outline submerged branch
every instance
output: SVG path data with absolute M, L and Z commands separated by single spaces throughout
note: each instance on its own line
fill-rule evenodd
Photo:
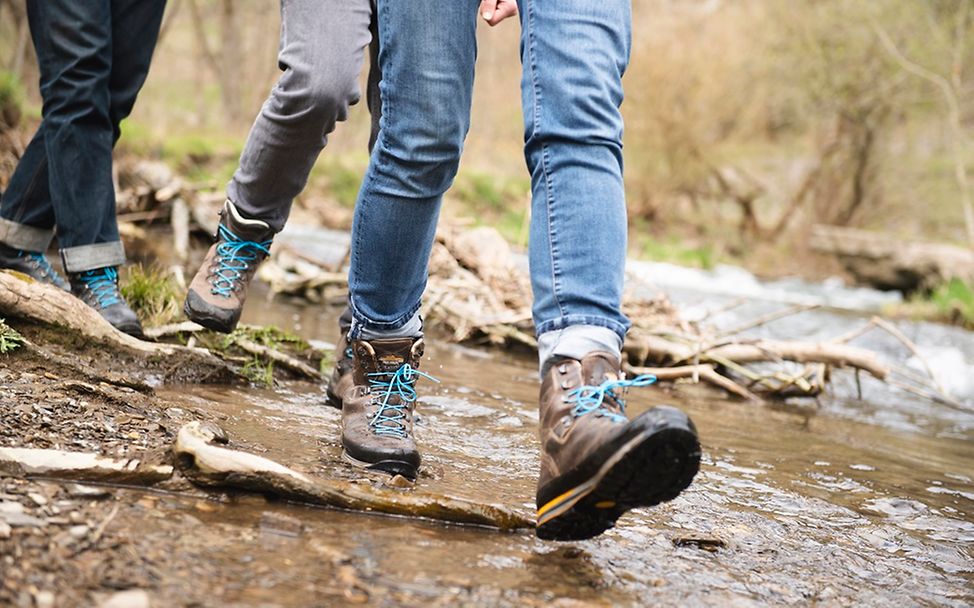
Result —
M 527 517 L 505 507 L 474 502 L 462 499 L 417 492 L 407 493 L 336 480 L 312 478 L 266 458 L 216 445 L 227 441 L 223 431 L 211 424 L 193 422 L 186 425 L 179 431 L 173 452 L 182 471 L 192 482 L 206 486 L 233 487 L 268 493 L 287 499 L 318 505 L 354 510 L 424 518 L 458 524 L 485 526 L 508 530 L 534 527 L 534 523 Z

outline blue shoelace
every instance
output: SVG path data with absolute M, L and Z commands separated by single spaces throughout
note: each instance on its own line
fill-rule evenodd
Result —
M 101 269 L 91 270 L 81 273 L 80 278 L 94 295 L 100 309 L 122 302 L 121 296 L 118 290 L 118 275 L 116 269 L 112 267 L 106 267 Z
M 19 257 L 25 257 L 30 259 L 38 266 L 42 273 L 43 278 L 48 279 L 52 279 L 58 275 L 44 254 L 40 253 L 23 250 L 20 250 Z
M 620 389 L 647 386 L 657 381 L 656 376 L 645 374 L 629 380 L 607 380 L 598 386 L 584 385 L 568 393 L 568 401 L 574 401 L 575 405 L 571 413 L 576 418 L 593 413 L 598 416 L 608 417 L 614 422 L 627 422 L 629 418 L 625 416 L 625 402 L 615 391 Z M 611 398 L 619 406 L 620 414 L 607 408 L 605 402 L 606 397 Z
M 217 247 L 217 255 L 218 267 L 214 272 L 211 292 L 215 295 L 230 298 L 238 282 L 249 268 L 251 264 L 257 260 L 260 254 L 269 255 L 272 241 L 257 242 L 240 239 L 224 226 L 220 224 L 218 234 L 222 241 Z
M 371 390 L 374 395 L 373 403 L 380 406 L 372 418 L 369 424 L 375 434 L 381 436 L 391 436 L 405 439 L 408 434 L 407 429 L 403 421 L 406 416 L 406 408 L 416 400 L 417 396 L 414 386 L 419 376 L 437 382 L 435 378 L 416 369 L 407 363 L 394 372 L 379 372 L 367 374 Z M 391 397 L 399 397 L 399 403 L 390 403 Z

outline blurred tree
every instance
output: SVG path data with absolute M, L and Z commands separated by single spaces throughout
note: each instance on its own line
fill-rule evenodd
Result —
M 872 23 L 873 29 L 895 63 L 905 71 L 926 81 L 941 92 L 947 108 L 946 122 L 950 134 L 955 177 L 959 189 L 969 245 L 974 246 L 974 214 L 966 165 L 965 152 L 967 142 L 962 123 L 961 97 L 964 92 L 964 72 L 967 46 L 972 34 L 972 0 L 959 0 L 955 2 L 923 2 L 932 39 L 939 41 L 947 47 L 948 55 L 941 70 L 929 68 L 906 56 L 884 27 L 874 19 Z

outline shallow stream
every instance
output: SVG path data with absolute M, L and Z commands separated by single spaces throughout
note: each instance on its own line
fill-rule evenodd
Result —
M 929 402 L 864 379 L 862 400 L 850 375 L 837 374 L 830 396 L 778 405 L 756 405 L 651 387 L 631 393 L 630 408 L 634 414 L 657 403 L 674 403 L 689 413 L 699 427 L 705 461 L 693 486 L 673 503 L 625 515 L 617 527 L 596 540 L 565 544 L 538 541 L 532 534 L 506 534 L 393 518 L 281 505 L 224 504 L 206 518 L 245 527 L 259 527 L 262 512 L 270 508 L 305 522 L 305 535 L 256 544 L 246 558 L 280 573 L 277 583 L 242 590 L 237 598 L 242 604 L 301 605 L 299 586 L 282 573 L 286 560 L 314 559 L 313 544 L 323 542 L 366 563 L 372 577 L 416 602 L 522 605 L 558 604 L 747 606 L 751 605 L 964 606 L 974 605 L 974 413 Z M 498 351 L 475 350 L 430 341 L 423 369 L 441 382 L 421 384 L 417 436 L 425 460 L 418 485 L 426 490 L 532 509 L 538 458 L 536 434 L 538 382 L 534 360 Z M 230 436 L 267 449 L 267 456 L 314 474 L 355 479 L 363 475 L 340 461 L 339 412 L 325 405 L 321 387 L 295 383 L 273 388 L 178 387 L 162 394 L 166 399 L 220 412 Z M 899 327 L 917 342 L 958 398 L 974 404 L 974 334 L 940 326 L 903 323 Z M 839 305 L 784 319 L 755 331 L 760 335 L 797 338 L 832 337 L 864 323 L 882 295 L 846 290 Z M 254 295 L 245 322 L 273 323 L 313 340 L 335 342 L 337 310 L 277 301 L 262 306 Z M 789 293 L 822 299 L 814 288 L 795 283 L 745 293 L 749 302 L 710 320 L 729 328 L 795 299 Z M 742 294 L 705 292 L 694 285 L 644 286 L 665 289 L 689 316 L 717 309 Z M 912 355 L 887 336 L 877 333 L 858 341 L 907 366 Z

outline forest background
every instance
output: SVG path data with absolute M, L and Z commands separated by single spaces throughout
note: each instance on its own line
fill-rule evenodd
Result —
M 809 251 L 808 234 L 814 223 L 860 227 L 904 238 L 968 245 L 974 241 L 968 180 L 974 158 L 970 137 L 974 119 L 974 0 L 635 0 L 632 64 L 625 78 L 626 170 L 633 256 L 703 267 L 732 262 L 767 277 L 790 275 L 820 278 L 841 272 L 835 260 Z M 118 154 L 161 159 L 199 186 L 221 190 L 232 172 L 254 116 L 278 76 L 279 3 L 271 0 L 170 0 L 155 63 L 134 114 L 125 123 Z M 481 27 L 473 121 L 460 174 L 444 210 L 451 221 L 495 224 L 515 245 L 526 245 L 529 185 L 521 152 L 522 128 L 519 89 L 518 25 L 512 20 L 495 30 Z M 366 161 L 369 115 L 363 101 L 333 135 L 295 209 L 329 225 L 347 226 Z M 23 0 L 0 0 L 0 102 L 5 120 L 28 135 L 40 117 L 36 66 L 29 40 Z

